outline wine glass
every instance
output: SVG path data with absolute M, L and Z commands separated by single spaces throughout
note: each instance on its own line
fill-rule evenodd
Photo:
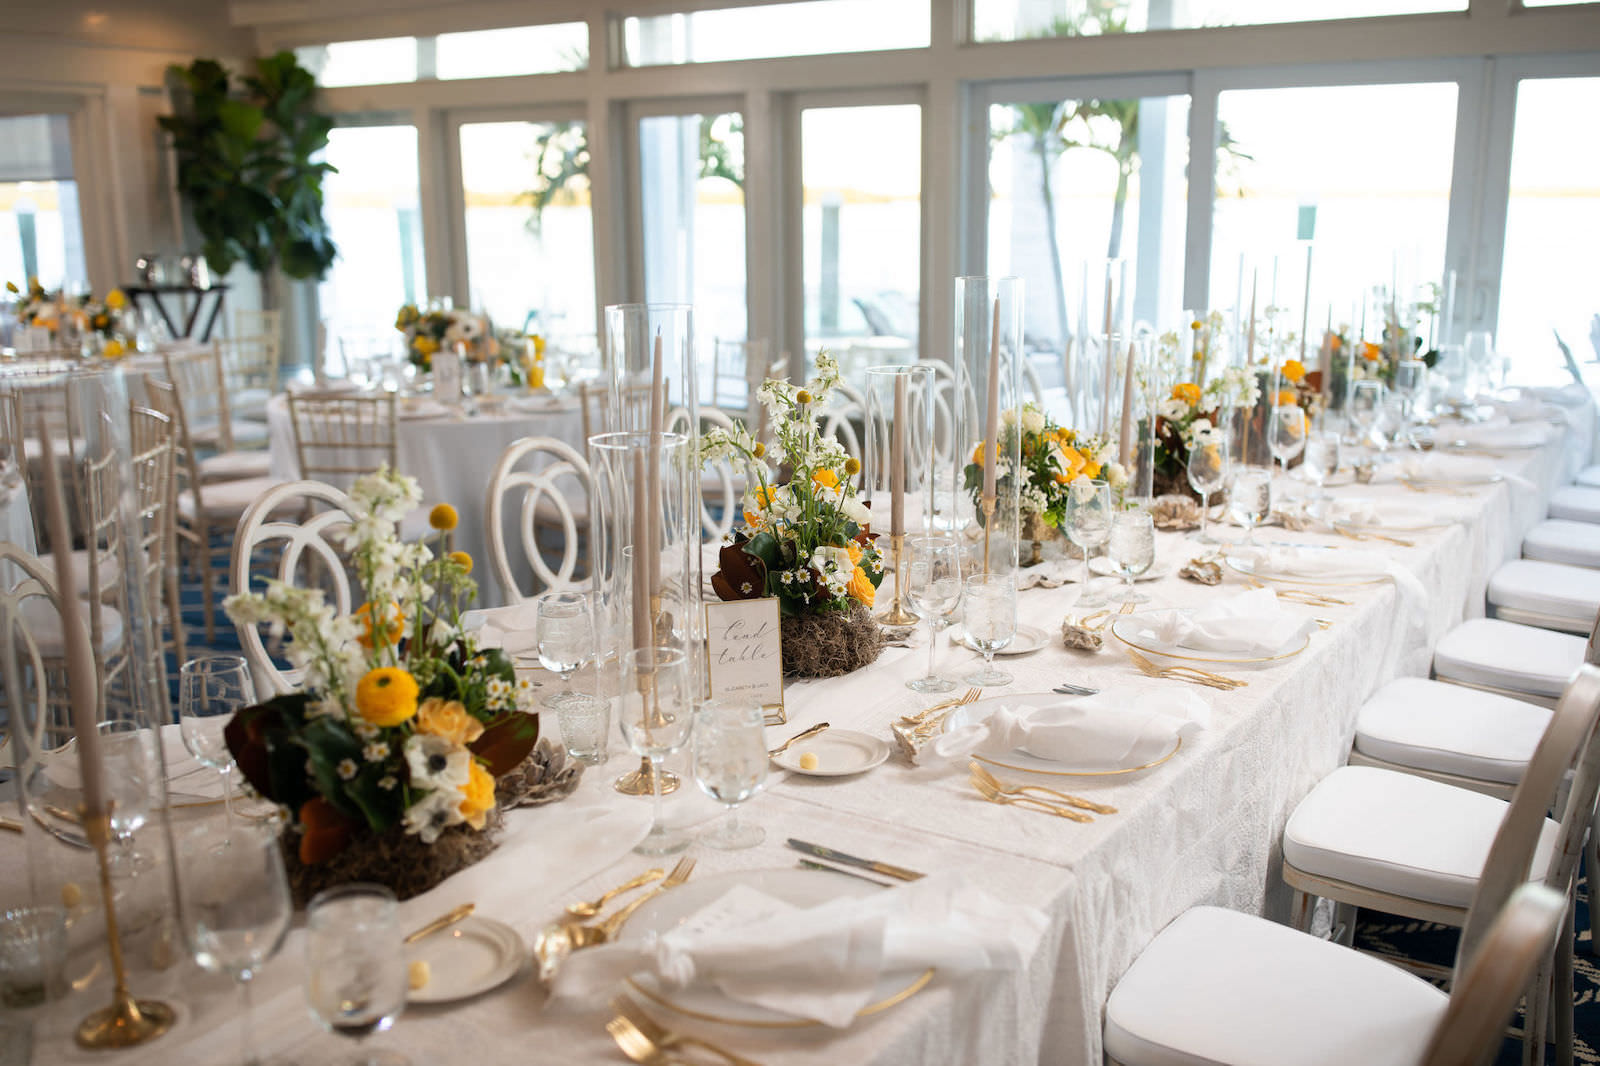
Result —
M 1272 494 L 1271 490 L 1272 476 L 1269 468 L 1245 466 L 1235 470 L 1230 491 L 1230 506 L 1239 516 L 1246 526 L 1247 532 L 1243 543 L 1248 546 L 1254 546 L 1253 532 L 1256 525 L 1265 521 L 1271 512 Z
M 151 735 L 135 723 L 124 719 L 100 723 L 103 776 L 109 808 L 109 824 L 118 844 L 109 861 L 114 876 L 133 876 L 149 865 L 149 858 L 133 848 L 133 834 L 148 821 L 151 808 L 151 791 L 155 781 L 156 762 L 151 745 Z
M 1324 485 L 1337 472 L 1340 461 L 1340 439 L 1335 432 L 1317 432 L 1308 435 L 1305 446 L 1305 458 L 1302 465 L 1306 479 L 1315 487 L 1311 507 L 1314 513 L 1319 513 L 1325 500 Z
M 1359 442 L 1370 447 L 1372 435 L 1383 401 L 1386 389 L 1382 381 L 1370 380 L 1356 381 L 1349 396 L 1350 420 L 1359 432 Z
M 1401 401 L 1402 419 L 1402 437 L 1405 443 L 1415 443 L 1412 429 L 1419 415 L 1419 404 L 1425 393 L 1427 373 L 1426 364 L 1420 360 L 1409 359 L 1398 362 L 1394 375 L 1394 389 Z
M 950 623 L 961 604 L 963 590 L 960 562 L 960 546 L 954 537 L 948 534 L 909 538 L 906 560 L 907 598 L 913 609 L 929 622 L 929 667 L 927 676 L 905 682 L 908 688 L 921 693 L 939 693 L 953 690 L 956 683 L 938 675 L 935 669 L 936 646 L 940 630 Z
M 764 715 L 759 704 L 747 698 L 723 697 L 706 702 L 697 713 L 693 734 L 693 767 L 695 779 L 702 791 L 728 808 L 728 815 L 716 828 L 700 837 L 700 842 L 712 847 L 731 850 L 752 847 L 762 842 L 766 835 L 762 827 L 739 822 L 737 806 L 756 794 L 766 779 L 769 758 L 766 751 Z
M 1128 604 L 1147 602 L 1148 597 L 1135 591 L 1133 579 L 1149 570 L 1154 560 L 1154 528 L 1152 515 L 1143 509 L 1117 512 L 1113 517 L 1108 540 L 1108 559 L 1124 580 L 1123 591 L 1116 598 L 1118 602 Z
M 1106 602 L 1104 597 L 1092 591 L 1090 585 L 1089 558 L 1093 549 L 1104 543 L 1109 535 L 1111 507 L 1109 486 L 1103 481 L 1085 479 L 1073 483 L 1069 486 L 1064 512 L 1064 522 L 1069 540 L 1084 552 L 1082 587 L 1075 603 L 1080 607 L 1101 606 Z
M 1211 494 L 1224 486 L 1229 466 L 1229 458 L 1225 435 L 1213 432 L 1211 440 L 1196 440 L 1190 450 L 1186 465 L 1188 481 L 1192 488 L 1201 495 L 1201 524 L 1197 539 L 1202 544 L 1215 544 L 1220 542 L 1210 535 L 1207 528 Z
M 1010 572 L 977 575 L 967 578 L 965 586 L 964 621 L 968 639 L 984 656 L 984 665 L 965 679 L 969 684 L 982 687 L 1002 686 L 1013 682 L 1012 676 L 996 668 L 992 662 L 995 652 L 1009 645 L 1016 634 L 1016 580 Z
M 670 648 L 638 648 L 623 655 L 619 721 L 623 735 L 634 753 L 651 760 L 654 808 L 652 826 L 643 841 L 633 850 L 646 855 L 669 854 L 681 850 L 689 844 L 685 835 L 667 830 L 662 817 L 661 782 L 665 757 L 680 750 L 689 740 L 694 721 L 687 659 L 682 651 Z
M 198 657 L 185 662 L 180 669 L 179 723 L 181 736 L 186 748 L 201 763 L 221 773 L 226 825 L 232 825 L 231 793 L 232 785 L 231 775 L 236 766 L 224 738 L 224 729 L 235 712 L 254 703 L 254 691 L 247 662 L 242 656 L 219 654 Z
M 395 897 L 389 889 L 377 884 L 351 883 L 328 889 L 314 897 L 307 910 L 307 999 L 313 1015 L 329 1030 L 362 1041 L 371 1034 L 389 1029 L 405 1008 L 409 980 Z M 402 1066 L 409 1061 L 396 1052 L 363 1048 L 358 1044 L 357 1063 Z
M 538 656 L 542 667 L 560 676 L 564 689 L 545 698 L 544 703 L 553 709 L 577 702 L 590 702 L 593 697 L 571 690 L 571 678 L 589 659 L 595 647 L 594 630 L 588 594 L 571 592 L 549 592 L 536 599 L 536 627 Z
M 1304 411 L 1296 404 L 1272 406 L 1269 428 L 1269 444 L 1272 455 L 1281 463 L 1282 472 L 1286 477 L 1288 462 L 1298 456 L 1305 447 L 1306 423 Z
M 242 1060 L 246 1065 L 258 1063 L 251 1026 L 251 982 L 282 945 L 291 924 L 293 909 L 276 831 L 269 827 L 217 827 L 213 821 L 185 838 L 179 850 L 179 912 L 186 942 L 198 965 L 211 972 L 229 974 L 240 987 L 242 1007 L 240 1014 Z M 225 863 L 216 859 L 218 831 L 225 833 L 230 856 Z

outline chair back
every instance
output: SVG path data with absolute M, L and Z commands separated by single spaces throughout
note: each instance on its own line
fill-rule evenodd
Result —
M 189 433 L 186 411 L 176 384 L 147 377 L 146 384 L 147 396 L 153 408 L 171 421 L 173 427 L 174 459 L 174 501 L 187 490 L 195 496 L 195 514 L 201 513 L 200 499 L 202 482 L 196 450 Z
M 712 391 L 708 399 L 710 405 L 739 413 L 750 413 L 755 406 L 757 390 L 768 377 L 772 361 L 768 342 L 763 339 L 742 339 L 726 340 L 718 338 L 714 342 Z
M 24 479 L 31 499 L 42 499 L 42 478 L 53 458 L 69 501 L 83 501 L 81 449 L 86 435 L 80 423 L 81 405 L 71 402 L 68 364 L 54 361 L 7 365 L 0 374 L 0 394 L 5 397 L 0 413 L 6 425 L 7 443 Z M 36 509 L 33 516 L 37 545 L 49 543 L 41 510 Z M 43 455 L 39 429 L 41 421 L 50 435 L 53 457 Z M 81 531 L 82 506 L 69 516 L 76 530 Z
M 1577 858 L 1593 811 L 1600 778 L 1600 667 L 1583 665 L 1568 683 L 1511 799 L 1491 847 L 1462 931 L 1455 966 L 1455 979 L 1459 981 L 1480 950 L 1488 930 L 1512 893 L 1528 880 L 1538 880 L 1564 893 L 1576 871 Z M 1570 770 L 1572 774 L 1556 845 L 1548 870 L 1532 868 L 1548 811 L 1554 808 Z
M 957 447 L 957 415 L 959 407 L 956 395 L 955 377 L 948 363 L 938 360 L 919 360 L 915 365 L 933 368 L 934 437 L 933 441 L 934 461 L 938 469 L 947 469 L 954 460 Z
M 1042 410 L 1044 409 L 1044 390 L 1036 368 L 1031 360 L 1024 355 L 1021 358 L 1021 371 L 1024 401 L 1033 403 Z
M 496 576 L 509 602 L 522 603 L 543 591 L 580 591 L 590 583 L 586 566 L 582 574 L 578 573 L 584 558 L 584 536 L 588 533 L 593 484 L 587 460 L 568 444 L 552 438 L 526 437 L 513 442 L 501 455 L 490 478 L 487 494 L 486 520 L 490 555 Z M 542 588 L 531 594 L 522 590 L 507 546 L 507 524 L 515 527 L 521 552 Z M 560 561 L 553 569 L 545 560 L 538 538 L 540 528 L 560 530 Z M 508 505 L 508 497 L 520 492 L 522 498 L 513 511 Z
M 291 394 L 287 400 L 295 439 L 300 475 L 303 479 L 322 481 L 347 491 L 356 479 L 386 465 L 398 470 L 398 442 L 395 393 L 385 392 L 363 395 L 337 394 Z
M 50 569 L 36 556 L 11 541 L 0 541 L 0 573 L 8 576 L 0 585 L 0 679 L 4 685 L 4 705 L 8 708 L 7 729 L 12 736 L 24 732 L 26 746 L 17 755 L 59 747 L 73 735 L 73 723 L 64 666 L 60 660 L 47 660 L 29 624 L 30 616 L 37 618 L 39 612 L 49 612 L 61 619 L 61 597 Z M 91 639 L 81 612 L 77 616 L 85 644 Z
M 230 587 L 236 594 L 252 590 L 252 571 L 259 577 L 265 572 L 285 584 L 301 588 L 320 587 L 338 615 L 349 615 L 356 605 L 343 554 L 333 541 L 333 534 L 350 526 L 355 508 L 349 496 L 335 486 L 304 480 L 280 484 L 269 490 L 242 515 L 234 540 L 230 568 Z M 279 667 L 272 659 L 257 625 L 235 624 L 260 699 L 296 691 L 304 678 L 304 670 Z M 285 513 L 310 514 L 304 521 L 275 517 Z M 301 500 L 305 506 L 291 509 L 288 501 Z M 268 562 L 272 551 L 278 552 L 275 567 Z
M 229 395 L 234 397 L 247 390 L 263 390 L 269 394 L 277 390 L 280 359 L 280 341 L 275 333 L 243 335 L 217 341 L 217 349 Z
M 716 543 L 728 538 L 735 520 L 741 513 L 743 487 L 730 460 L 723 459 L 701 466 L 701 491 L 700 516 L 704 543 Z M 665 431 L 692 437 L 689 412 L 682 407 L 672 409 L 667 416 Z M 733 431 L 736 421 L 718 407 L 701 408 L 700 417 L 702 427 L 710 425 Z M 714 515 L 711 503 L 720 503 L 720 509 Z M 745 471 L 745 483 L 748 483 L 748 471 Z
M 175 532 L 175 431 L 171 418 L 151 409 L 134 406 L 130 410 L 131 459 L 139 520 L 141 524 L 140 543 L 145 555 L 145 576 L 153 602 L 159 602 L 164 573 L 173 557 Z
M 168 349 L 163 354 L 168 379 L 175 391 L 176 402 L 182 413 L 180 424 L 182 436 L 191 442 L 198 437 L 214 437 L 217 452 L 232 451 L 231 418 L 228 399 L 229 391 L 224 375 L 219 350 L 215 347 L 198 348 Z
M 866 405 L 860 393 L 850 385 L 841 382 L 833 388 L 833 397 L 827 408 L 821 413 L 819 430 L 822 437 L 835 439 L 844 447 L 849 455 L 861 460 L 864 456 L 860 427 L 866 427 Z M 862 474 L 857 475 L 858 488 L 862 481 L 865 467 Z
M 79 592 L 87 598 L 90 623 L 91 647 L 101 672 L 102 697 L 110 674 L 117 672 L 124 657 L 116 656 L 119 667 L 109 667 L 104 658 L 105 614 L 107 600 L 125 612 L 129 601 L 122 586 L 127 576 L 121 511 L 122 473 L 117 451 L 110 443 L 109 416 L 103 415 L 108 425 L 102 430 L 102 438 L 108 442 L 102 454 L 85 461 L 82 478 L 86 491 L 82 506 L 82 527 L 87 563 L 87 587 Z
M 623 390 L 621 397 L 621 421 L 619 425 L 612 407 L 612 391 L 603 381 L 579 381 L 578 388 L 583 438 L 586 442 L 591 436 L 603 433 L 630 430 L 644 431 L 648 426 L 651 388 L 649 382 L 629 384 Z M 663 381 L 663 417 L 666 410 L 666 397 L 670 395 L 670 381 Z
M 237 309 L 233 315 L 234 337 L 244 337 L 267 336 L 280 344 L 283 333 L 282 323 L 283 313 L 282 309 L 264 310 Z
M 1480 950 L 1453 988 L 1446 1011 L 1434 1029 L 1420 1066 L 1486 1066 L 1496 1058 L 1506 1026 L 1541 962 L 1549 958 L 1566 915 L 1566 896 L 1544 885 L 1526 884 L 1518 886 L 1484 933 Z

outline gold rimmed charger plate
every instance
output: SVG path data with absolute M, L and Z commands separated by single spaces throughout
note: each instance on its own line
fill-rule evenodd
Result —
M 1208 655 L 1198 654 L 1193 649 L 1171 650 L 1174 646 L 1161 645 L 1148 642 L 1142 643 L 1134 639 L 1126 632 L 1140 616 L 1136 614 L 1118 616 L 1110 628 L 1112 635 L 1122 643 L 1143 653 L 1164 659 L 1226 667 L 1255 665 L 1279 662 L 1298 655 L 1310 645 L 1309 633 L 1292 649 L 1267 656 L 1221 658 L 1216 654 Z
M 1154 768 L 1170 760 L 1181 750 L 1182 738 L 1177 736 L 1171 749 L 1151 760 L 1137 765 L 1107 769 L 1089 769 L 1057 768 L 1060 764 L 1018 751 L 998 755 L 974 753 L 968 757 L 992 766 L 1024 773 L 1056 777 L 1095 778 L 1127 775 Z M 1008 702 L 1014 705 L 1019 702 L 1037 701 L 1041 704 L 1058 702 L 1066 697 L 1055 694 L 1040 693 L 1005 697 L 993 697 L 957 708 L 944 721 L 942 729 L 947 732 L 968 723 L 971 713 L 986 703 Z
M 1453 489 L 1458 490 L 1463 489 L 1480 488 L 1499 483 L 1505 479 L 1501 472 L 1486 472 L 1480 475 L 1456 476 L 1403 476 L 1398 479 L 1403 484 L 1422 489 L 1434 488 Z
M 736 885 L 745 884 L 799 906 L 813 906 L 836 899 L 870 897 L 882 890 L 863 880 L 836 873 L 809 869 L 780 868 L 761 870 L 743 870 L 699 878 L 658 894 L 638 910 L 625 926 L 621 940 L 641 939 L 648 932 L 664 933 L 711 904 Z M 819 1028 L 822 1023 L 809 1019 L 790 1017 L 750 1004 L 743 1004 L 708 989 L 666 990 L 651 980 L 629 977 L 626 982 L 644 998 L 689 1018 L 744 1028 L 770 1030 Z M 937 972 L 932 967 L 921 971 L 882 975 L 878 997 L 857 1012 L 858 1019 L 884 1012 L 912 998 L 929 984 Z
M 1292 586 L 1301 586 L 1319 588 L 1354 588 L 1374 586 L 1390 580 L 1386 573 L 1375 573 L 1370 576 L 1330 577 L 1310 577 L 1292 574 L 1259 572 L 1254 569 L 1240 565 L 1241 561 L 1226 553 L 1222 559 L 1227 567 L 1237 573 L 1256 580 Z M 1338 550 L 1333 547 L 1325 550 Z

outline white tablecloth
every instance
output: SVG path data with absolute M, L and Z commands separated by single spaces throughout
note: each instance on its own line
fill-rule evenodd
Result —
M 577 402 L 570 399 L 553 403 L 549 410 L 524 412 L 507 409 L 473 416 L 447 416 L 399 420 L 398 464 L 401 471 L 419 480 L 427 505 L 445 501 L 456 508 L 461 522 L 453 536 L 456 547 L 469 552 L 478 563 L 473 574 L 479 585 L 479 605 L 496 606 L 508 601 L 489 564 L 486 525 L 488 479 L 503 450 L 513 442 L 527 436 L 555 437 L 586 454 Z M 270 399 L 267 409 L 272 476 L 285 479 L 299 478 L 298 456 L 286 398 L 280 395 Z
M 1159 769 L 1125 778 L 1073 780 L 1068 788 L 1116 806 L 1120 813 L 1080 824 L 986 803 L 966 784 L 964 770 L 916 768 L 895 758 L 867 775 L 834 779 L 776 775 L 743 812 L 768 832 L 765 844 L 729 854 L 695 847 L 700 873 L 793 865 L 797 856 L 781 845 L 791 835 L 925 871 L 958 870 L 992 895 L 1043 909 L 1052 921 L 1024 972 L 957 983 L 940 980 L 902 1005 L 842 1032 L 745 1030 L 655 1013 L 767 1064 L 837 1063 L 889 1065 L 1099 1063 L 1102 1005 L 1111 986 L 1159 929 L 1190 906 L 1216 904 L 1283 919 L 1287 906 L 1278 840 L 1288 814 L 1315 782 L 1346 759 L 1359 703 L 1395 675 L 1427 673 L 1433 641 L 1468 615 L 1481 613 L 1484 573 L 1517 552 L 1523 528 L 1542 514 L 1542 500 L 1563 468 L 1588 458 L 1588 431 L 1501 463 L 1522 478 L 1454 494 L 1418 495 L 1398 485 L 1353 486 L 1334 493 L 1396 499 L 1456 517 L 1444 529 L 1415 535 L 1415 546 L 1364 543 L 1417 575 L 1427 602 L 1407 600 L 1392 582 L 1331 591 L 1350 605 L 1303 609 L 1332 623 L 1299 656 L 1245 673 L 1249 686 L 1232 693 L 1201 692 L 1215 706 L 1212 724 Z M 534 826 L 546 847 L 505 848 L 473 871 L 404 906 L 408 926 L 468 897 L 530 939 L 566 900 L 589 898 L 658 861 L 624 854 L 648 801 L 617 797 L 609 782 L 633 762 L 614 738 L 610 764 L 589 772 L 576 798 L 554 807 L 510 816 L 519 841 Z M 403 1048 L 417 1063 L 622 1062 L 604 1031 L 605 1004 L 586 1011 L 545 1007 L 527 973 L 471 1003 L 413 1010 L 378 1042 Z M 768 730 L 773 742 L 819 720 L 887 737 L 893 718 L 932 703 L 903 686 L 926 669 L 927 647 L 886 649 L 876 664 L 846 677 L 790 685 L 787 725 Z M 182 998 L 197 1014 L 178 1031 L 119 1062 L 224 1062 L 235 1054 L 232 990 L 186 965 L 142 977 L 135 990 Z M 303 1005 L 301 943 L 295 937 L 267 970 L 258 999 L 257 1031 L 267 1051 L 307 1063 L 332 1061 L 349 1047 L 318 1031 Z M 1041 692 L 1066 679 L 1131 694 L 1179 683 L 1142 677 L 1118 651 L 1070 652 L 1053 643 L 1042 652 L 1003 660 L 1017 681 L 1002 692 Z M 49 1061 L 99 1061 L 69 1048 L 68 1027 L 104 994 L 103 984 L 42 1016 L 38 1032 Z M 1019 620 L 1054 633 L 1078 592 L 1072 585 L 1020 595 Z M 1218 590 L 1167 578 L 1142 585 L 1157 606 L 1192 605 L 1243 587 L 1232 573 Z M 689 785 L 666 801 L 670 820 L 689 824 L 715 813 Z M 1173 570 L 1196 549 L 1177 534 L 1158 534 L 1159 565 Z M 1349 541 L 1273 528 L 1257 532 L 1264 540 L 1353 546 Z M 941 669 L 955 677 L 977 662 L 976 654 L 943 644 Z M 624 818 L 600 831 L 584 833 L 584 819 Z

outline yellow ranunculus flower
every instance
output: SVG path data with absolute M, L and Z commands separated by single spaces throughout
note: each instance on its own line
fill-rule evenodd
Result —
M 1286 389 L 1280 390 L 1277 394 L 1276 403 L 1281 406 L 1294 406 L 1298 401 L 1297 393 L 1293 390 Z
M 470 575 L 474 566 L 474 561 L 471 555 L 464 551 L 457 550 L 449 553 L 448 558 L 463 568 L 464 572 Z
M 439 350 L 439 342 L 433 338 L 425 335 L 419 335 L 412 341 L 412 346 L 415 351 L 426 356 L 430 356 Z
M 383 623 L 385 645 L 392 645 L 397 643 L 404 631 L 404 619 L 398 604 L 392 601 Z M 370 650 L 374 643 L 374 627 L 372 617 L 372 606 L 369 602 L 361 605 L 353 614 L 353 618 L 361 625 L 362 631 L 356 638 L 361 646 Z
M 1300 361 L 1293 359 L 1285 361 L 1282 367 L 1282 373 L 1285 378 L 1297 384 L 1305 378 L 1306 368 Z
M 832 469 L 823 468 L 814 471 L 812 477 L 814 484 L 820 487 L 833 488 L 837 486 L 839 481 L 838 476 Z
M 418 684 L 409 672 L 397 667 L 384 667 L 369 671 L 358 683 L 355 696 L 357 712 L 367 721 L 381 727 L 395 726 L 412 718 L 417 710 Z
M 1362 357 L 1369 362 L 1374 362 L 1378 361 L 1382 353 L 1381 347 L 1377 344 L 1370 342 L 1362 342 Z
M 429 514 L 429 524 L 433 529 L 441 531 L 448 531 L 456 528 L 460 519 L 456 511 L 449 503 L 439 503 L 432 508 Z
M 125 307 L 127 303 L 127 299 L 124 293 L 120 289 L 114 288 L 107 294 L 105 302 L 107 307 L 115 310 L 119 310 Z
M 846 589 L 848 595 L 869 608 L 874 605 L 876 589 L 871 582 L 864 569 L 858 566 L 854 570 Z
M 494 779 L 477 761 L 470 763 L 468 783 L 457 788 L 463 797 L 458 809 L 466 822 L 476 830 L 484 828 L 487 813 L 495 807 L 494 788 Z
M 468 712 L 462 703 L 453 700 L 447 701 L 437 697 L 430 697 L 422 702 L 417 710 L 415 726 L 419 733 L 440 737 L 462 747 L 478 739 L 484 732 L 484 725 Z
M 1201 400 L 1201 388 L 1195 383 L 1180 383 L 1172 387 L 1171 397 L 1182 401 L 1190 407 L 1197 407 Z
M 1086 462 L 1081 474 L 1091 480 L 1099 479 L 1102 471 L 1102 464 L 1093 462 Z
M 106 343 L 102 351 L 103 357 L 107 359 L 116 359 L 120 358 L 124 355 L 126 350 L 123 344 L 118 340 L 112 339 Z

